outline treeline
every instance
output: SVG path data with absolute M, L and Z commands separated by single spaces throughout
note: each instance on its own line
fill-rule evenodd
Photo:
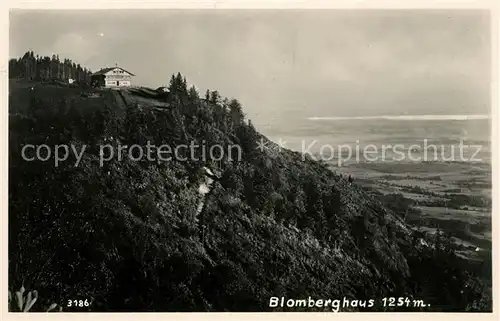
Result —
M 417 205 L 433 207 L 441 207 L 453 209 L 457 209 L 480 208 L 491 209 L 492 203 L 491 199 L 476 195 L 455 194 L 455 193 L 450 194 L 446 192 L 443 196 L 443 198 L 430 200 L 420 200 L 416 203 Z
M 205 128 L 208 132 L 208 127 L 218 128 L 225 134 L 230 134 L 233 138 L 236 131 L 249 127 L 244 125 L 245 116 L 243 112 L 241 103 L 236 99 L 232 98 L 222 97 L 217 90 L 211 90 L 207 89 L 203 100 L 198 91 L 194 85 L 188 88 L 186 78 L 179 73 L 176 75 L 172 75 L 168 88 L 167 102 L 180 114 L 174 115 L 181 119 L 185 131 L 192 133 L 200 133 L 200 128 Z M 255 133 L 255 131 L 250 122 L 250 126 Z M 251 137 L 250 139 L 256 139 L 256 137 Z
M 19 78 L 27 80 L 46 81 L 57 80 L 67 82 L 70 78 L 80 84 L 90 84 L 90 79 L 91 71 L 85 67 L 83 67 L 69 59 L 65 59 L 61 61 L 57 54 L 53 54 L 52 57 L 35 55 L 33 51 L 28 51 L 21 57 L 17 59 L 14 58 L 9 60 L 9 78 Z

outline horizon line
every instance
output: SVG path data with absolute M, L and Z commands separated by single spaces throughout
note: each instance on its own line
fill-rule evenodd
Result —
M 341 120 L 410 120 L 408 121 L 415 120 L 482 120 L 491 119 L 491 115 L 481 114 L 466 114 L 464 115 L 391 115 L 369 116 L 329 116 L 323 117 L 315 116 L 306 118 L 309 120 L 316 121 L 328 120 L 332 121 Z

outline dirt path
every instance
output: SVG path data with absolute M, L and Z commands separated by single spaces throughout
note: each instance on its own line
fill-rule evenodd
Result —
M 118 106 L 121 110 L 125 110 L 127 103 L 122 93 L 122 90 L 112 90 L 111 92 Z
M 167 110 L 169 106 L 167 103 L 151 98 L 146 98 L 134 95 L 134 93 L 125 88 L 121 88 L 123 89 L 118 89 L 112 90 L 112 94 L 113 94 L 118 105 L 121 110 L 125 110 L 127 105 L 136 105 L 139 107 L 145 107 L 154 109 L 158 111 L 163 111 Z

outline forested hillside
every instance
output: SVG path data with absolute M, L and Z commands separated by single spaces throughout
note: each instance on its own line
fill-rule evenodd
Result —
M 440 235 L 430 237 L 412 232 L 398 216 L 381 201 L 319 163 L 290 150 L 256 149 L 256 142 L 264 138 L 245 116 L 241 104 L 235 99 L 223 99 L 217 91 L 208 91 L 202 99 L 195 88 L 187 88 L 185 78 L 178 74 L 171 78 L 167 100 L 169 108 L 161 109 L 130 104 L 123 110 L 109 100 L 102 100 L 102 108 L 86 108 L 87 101 L 66 96 L 59 101 L 56 91 L 21 91 L 12 95 L 30 95 L 28 108 L 9 122 L 9 288 L 15 290 L 21 286 L 38 291 L 39 299 L 33 309 L 43 310 L 54 302 L 71 311 L 278 311 L 269 307 L 270 297 L 330 299 L 378 300 L 376 306 L 365 310 L 438 311 L 491 310 L 491 286 L 480 277 L 484 267 L 472 265 L 456 256 L 450 239 Z M 156 145 L 204 144 L 208 146 L 241 146 L 241 161 L 225 157 L 219 161 L 193 159 L 159 162 L 112 159 L 100 167 L 98 144 L 146 145 L 148 141 Z M 77 167 L 71 157 L 56 168 L 52 162 L 25 162 L 20 155 L 23 144 L 89 146 Z M 399 296 L 426 301 L 427 307 L 382 307 L 379 299 Z M 207 195 L 202 212 L 198 215 L 199 187 L 205 178 L 205 166 L 218 177 Z M 66 301 L 78 299 L 92 301 L 89 307 L 67 308 Z M 342 310 L 364 310 L 357 307 Z M 301 308 L 308 311 L 324 309 Z
M 65 81 L 72 79 L 76 81 L 80 84 L 90 84 L 90 79 L 91 71 L 85 67 L 83 67 L 68 59 L 60 60 L 58 55 L 53 54 L 52 57 L 35 55 L 33 51 L 28 51 L 21 58 L 9 60 L 9 78 L 19 78 L 27 80 L 46 81 L 54 80 Z

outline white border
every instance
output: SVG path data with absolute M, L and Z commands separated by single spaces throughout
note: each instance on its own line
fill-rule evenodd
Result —
M 418 320 L 426 316 L 439 320 L 463 319 L 468 317 L 486 320 L 499 320 L 499 303 L 498 256 L 499 210 L 498 198 L 499 192 L 499 154 L 498 141 L 500 132 L 498 127 L 499 115 L 498 104 L 499 100 L 498 79 L 499 72 L 498 55 L 499 34 L 498 29 L 498 5 L 493 1 L 456 1 L 400 0 L 384 1 L 380 0 L 362 1 L 286 1 L 282 0 L 256 1 L 238 1 L 234 0 L 222 1 L 95 1 L 58 0 L 54 1 L 1 1 L 1 15 L 0 54 L 1 58 L 0 73 L 0 94 L 2 105 L 0 120 L 1 135 L 0 146 L 0 188 L 2 211 L 1 246 L 2 244 L 2 288 L 0 296 L 2 311 L 2 319 L 8 320 L 25 317 L 55 320 L 98 318 L 107 320 L 128 318 L 140 320 L 165 318 L 178 320 L 211 319 L 215 320 L 233 318 L 252 320 L 258 318 L 283 320 L 311 318 L 336 318 L 354 320 L 367 318 L 375 320 L 395 320 L 406 319 Z M 7 246 L 8 234 L 7 227 L 8 193 L 7 195 L 8 159 L 8 79 L 7 75 L 9 52 L 8 48 L 9 40 L 9 9 L 40 9 L 44 10 L 87 9 L 97 10 L 102 9 L 486 9 L 491 11 L 492 21 L 492 102 L 491 106 L 492 120 L 492 154 L 493 179 L 492 192 L 494 196 L 492 217 L 493 253 L 493 287 L 494 313 L 463 313 L 340 313 L 336 315 L 329 313 L 271 313 L 61 313 L 39 314 L 32 313 L 20 314 L 7 313 L 7 282 L 8 250 Z

